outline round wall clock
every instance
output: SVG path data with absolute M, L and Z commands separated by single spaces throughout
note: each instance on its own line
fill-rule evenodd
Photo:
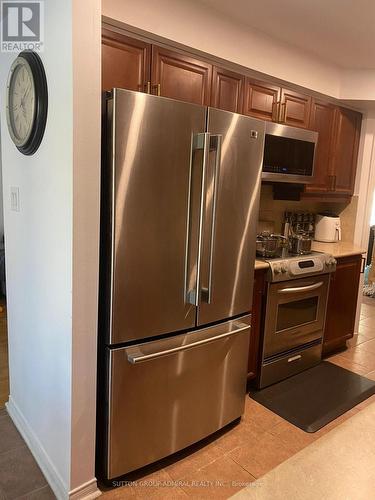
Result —
M 43 137 L 46 125 L 48 104 L 48 96 L 47 83 L 43 64 L 39 56 L 35 52 L 29 51 L 23 51 L 18 56 L 13 63 L 10 69 L 7 86 L 6 114 L 8 127 L 10 135 L 14 143 L 20 152 L 26 155 L 32 155 L 39 147 Z

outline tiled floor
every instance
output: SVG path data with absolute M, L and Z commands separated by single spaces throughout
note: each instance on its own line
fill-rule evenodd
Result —
M 22 499 L 25 500 L 49 500 L 55 498 L 36 462 L 4 409 L 0 411 L 0 500 Z
M 315 434 L 307 434 L 247 397 L 245 414 L 241 423 L 224 433 L 220 433 L 216 439 L 207 441 L 203 445 L 194 447 L 189 455 L 185 452 L 177 455 L 174 462 L 167 460 L 160 465 L 160 470 L 152 469 L 134 477 L 135 483 L 111 490 L 102 489 L 105 500 L 148 497 L 167 498 L 191 497 L 198 498 L 228 498 L 291 457 L 356 414 L 375 401 L 373 396 L 326 426 Z M 362 375 L 366 375 L 375 380 L 375 299 L 367 299 L 363 305 L 359 333 L 349 343 L 349 349 L 330 358 L 330 361 Z
M 172 459 L 168 459 L 129 479 L 135 482 L 116 489 L 102 488 L 104 500 L 135 498 L 157 498 L 168 499 L 193 497 L 201 499 L 208 498 L 227 498 L 249 485 L 354 415 L 358 413 L 375 400 L 374 396 L 314 434 L 306 434 L 259 404 L 247 397 L 244 417 L 241 423 L 186 451 L 180 453 Z M 4 410 L 0 410 L 0 500 L 17 498 L 41 500 L 55 498 L 27 448 Z M 331 361 L 357 373 L 364 374 L 375 380 L 375 298 L 373 303 L 368 301 L 363 305 L 359 333 L 351 342 L 348 350 L 330 358 Z
M 314 500 L 318 499 L 331 500 L 371 500 L 375 498 L 375 402 L 364 410 L 328 434 L 265 475 L 259 480 L 235 495 L 235 500 Z

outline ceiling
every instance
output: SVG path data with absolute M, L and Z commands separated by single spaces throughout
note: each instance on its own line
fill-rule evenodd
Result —
M 233 20 L 249 27 L 260 31 L 274 38 L 310 52 L 323 59 L 343 68 L 350 69 L 375 69 L 375 0 L 219 0 L 200 0 L 200 2 L 222 13 Z

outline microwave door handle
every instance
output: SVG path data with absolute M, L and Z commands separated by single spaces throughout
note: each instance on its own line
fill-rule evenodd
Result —
M 325 283 L 321 282 L 320 282 L 301 287 L 293 287 L 281 289 L 276 293 L 282 294 L 301 293 L 310 291 L 315 290 L 321 287 Z

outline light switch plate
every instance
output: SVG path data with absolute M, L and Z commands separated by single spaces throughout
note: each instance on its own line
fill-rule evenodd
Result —
M 14 211 L 19 212 L 20 210 L 19 187 L 11 187 L 11 210 Z

